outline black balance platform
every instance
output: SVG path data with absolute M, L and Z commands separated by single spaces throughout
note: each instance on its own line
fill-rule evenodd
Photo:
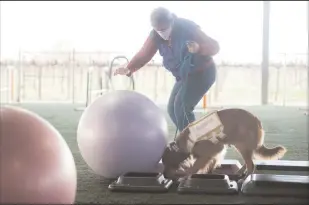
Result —
M 240 179 L 242 177 L 236 173 L 241 169 L 242 166 L 238 160 L 223 160 L 220 167 L 219 167 L 212 173 L 210 174 L 219 174 L 228 175 L 229 179 L 232 180 L 236 180 L 236 181 Z M 157 172 L 162 173 L 164 168 L 164 167 L 161 161 L 160 161 L 158 165 L 156 170 L 154 171 Z
M 255 160 L 254 163 L 256 166 L 256 170 L 259 171 L 259 170 L 262 171 L 292 171 L 305 172 L 309 172 L 309 161 L 298 161 L 280 160 Z
M 211 174 L 221 174 L 226 175 L 228 176 L 230 180 L 234 181 L 238 181 L 242 176 L 236 173 L 241 169 L 242 166 L 238 160 L 223 160 L 220 167 L 219 167 Z
M 125 174 L 121 176 L 114 182 L 109 185 L 108 188 L 110 191 L 131 192 L 139 192 L 158 193 L 162 193 L 167 192 L 170 187 L 173 184 L 172 180 L 166 179 L 164 178 L 163 174 L 159 173 L 145 173 L 131 172 Z
M 293 197 L 309 197 L 309 176 L 283 175 L 261 174 L 253 174 L 248 176 L 242 185 L 241 191 L 244 195 L 267 196 Z
M 230 181 L 229 177 L 227 175 L 217 174 L 194 174 L 186 178 L 181 180 L 177 190 L 179 194 L 238 194 L 238 187 L 237 182 L 233 181 Z

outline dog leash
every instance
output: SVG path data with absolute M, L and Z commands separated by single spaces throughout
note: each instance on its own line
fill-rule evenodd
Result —
M 189 52 L 185 57 L 184 54 L 186 53 L 184 52 L 188 50 L 187 46 L 187 43 L 183 45 L 181 55 L 181 59 L 183 59 L 183 62 L 180 67 L 180 74 L 182 77 L 184 82 L 182 86 L 182 88 L 186 86 L 187 86 L 188 79 L 190 68 L 192 68 L 194 66 L 193 61 L 194 54 Z M 182 110 L 184 114 L 184 117 L 182 122 L 183 124 L 181 125 L 184 125 L 186 119 L 187 121 L 187 123 L 190 124 L 190 121 L 184 106 L 184 104 L 182 104 Z M 179 126 L 180 128 L 179 123 L 181 122 L 176 122 L 176 128 L 173 142 L 175 142 L 178 132 L 179 131 L 180 133 Z M 190 140 L 192 144 L 195 144 L 196 141 L 191 139 L 192 140 Z M 177 147 L 176 143 L 174 143 L 173 147 Z M 196 127 L 194 126 L 191 128 L 195 129 Z
M 180 67 L 180 74 L 183 78 L 184 84 L 183 83 L 182 88 L 185 86 L 188 79 L 189 74 L 189 70 L 191 70 L 187 68 L 189 67 L 190 68 L 194 66 L 193 62 L 192 64 L 193 56 L 194 54 L 189 52 L 189 54 L 185 56 L 184 57 L 185 51 L 188 51 L 187 44 L 187 42 L 182 46 L 181 51 L 182 49 L 181 55 L 181 59 L 185 60 L 184 61 Z M 190 123 L 190 122 L 186 112 L 185 109 L 184 105 L 182 105 L 182 109 L 184 113 L 185 118 L 183 120 L 182 125 L 184 125 L 185 121 L 186 119 L 188 124 Z M 177 134 L 179 130 L 179 123 L 180 122 L 176 122 L 176 129 L 174 137 L 174 141 L 176 140 Z M 177 121 L 177 119 L 175 120 Z
M 184 123 L 185 120 L 185 119 L 186 119 L 189 125 L 190 122 L 188 117 L 185 111 L 185 110 L 183 106 L 183 110 L 185 117 L 183 120 L 183 125 L 185 122 Z M 177 135 L 179 128 L 178 129 L 179 125 L 176 125 L 176 129 L 174 139 L 175 142 Z
M 180 70 L 180 75 L 183 79 L 184 83 L 182 86 L 183 87 L 187 86 L 187 84 L 190 68 L 194 67 L 195 66 L 193 62 L 194 58 L 194 53 L 192 53 L 188 52 L 188 49 L 187 45 L 192 41 L 187 41 L 186 43 L 182 45 L 181 50 L 180 59 L 183 59 L 183 61 L 181 65 L 179 66 Z M 184 118 L 182 123 L 183 126 L 185 122 L 186 119 L 189 125 L 190 124 L 189 117 L 188 119 L 187 113 L 185 109 L 184 105 L 182 105 L 182 110 L 184 113 Z M 176 138 L 179 130 L 179 123 L 181 122 L 176 122 L 176 129 L 174 137 L 174 142 Z M 204 113 L 205 115 L 205 111 L 204 109 Z M 198 58 L 197 55 L 196 57 Z

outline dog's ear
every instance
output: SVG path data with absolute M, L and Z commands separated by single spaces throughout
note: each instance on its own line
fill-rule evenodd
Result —
M 171 142 L 165 149 L 162 156 L 162 163 L 165 164 L 169 164 L 173 162 L 175 157 L 179 151 L 179 149 L 175 142 Z
M 183 140 L 188 138 L 190 134 L 190 132 L 189 125 L 179 133 L 176 137 L 176 139 Z
M 170 151 L 173 151 L 178 152 L 179 150 L 178 146 L 177 146 L 176 142 L 171 142 L 168 147 L 169 147 Z
M 169 146 L 167 146 L 164 151 L 161 158 L 162 163 L 165 165 L 168 163 L 168 160 L 171 150 Z
M 168 167 L 173 169 L 177 169 L 182 162 L 191 155 L 187 153 L 180 152 L 179 148 L 175 142 L 171 142 L 166 148 L 163 154 L 162 158 L 162 162 L 165 167 Z

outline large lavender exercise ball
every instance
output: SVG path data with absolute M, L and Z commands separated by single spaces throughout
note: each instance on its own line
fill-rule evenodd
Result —
M 81 117 L 78 125 L 77 134 L 77 141 L 82 156 L 91 169 L 97 174 L 107 178 L 115 178 L 127 172 L 150 172 L 156 169 L 157 165 L 161 158 L 168 141 L 168 126 L 163 112 L 149 99 L 143 95 L 133 91 L 121 90 L 117 90 L 106 94 L 98 98 L 86 108 Z

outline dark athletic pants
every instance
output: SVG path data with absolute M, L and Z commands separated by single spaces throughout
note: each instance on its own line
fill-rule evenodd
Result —
M 175 83 L 170 96 L 167 109 L 170 117 L 177 128 L 180 132 L 191 122 L 195 121 L 195 117 L 193 111 L 195 107 L 203 97 L 206 92 L 208 91 L 215 81 L 216 77 L 216 68 L 214 64 L 202 71 L 197 71 L 191 74 L 184 80 L 180 80 Z

